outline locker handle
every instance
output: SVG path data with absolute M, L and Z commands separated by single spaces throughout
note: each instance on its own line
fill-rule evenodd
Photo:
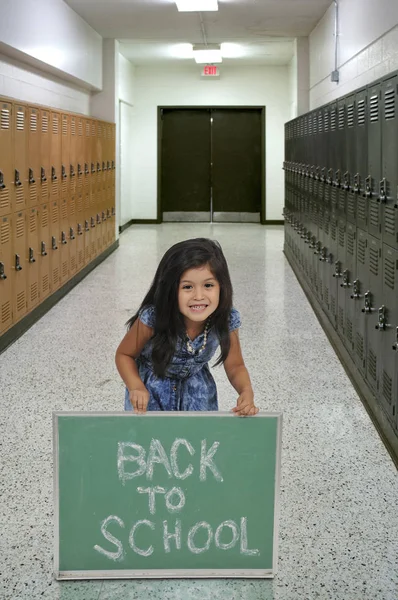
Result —
M 57 250 L 58 248 L 56 241 L 56 239 L 53 235 L 52 238 L 52 250 Z
M 100 224 L 101 222 L 101 217 L 99 213 L 97 213 L 96 218 L 97 224 Z
M 53 182 L 58 180 L 58 177 L 56 175 L 56 171 L 55 167 L 52 167 L 52 171 L 51 178 Z
M 67 179 L 67 175 L 65 166 L 63 164 L 62 167 L 62 177 L 63 179 Z
M 34 252 L 33 248 L 30 247 L 29 250 L 29 263 L 35 263 L 36 261 L 36 259 L 34 257 Z
M 29 184 L 35 184 L 34 174 L 33 169 L 29 168 Z
M 88 220 L 85 220 L 85 230 L 86 232 L 90 231 L 89 224 Z
M 85 162 L 85 172 L 84 170 L 85 175 L 89 175 L 90 173 L 88 166 L 87 162 L 86 164 Z
M 350 297 L 352 298 L 350 299 L 356 299 L 361 297 L 360 292 L 359 280 L 354 280 L 353 283 L 353 293 Z
M 335 272 L 333 273 L 333 277 L 338 278 L 342 275 L 341 270 L 340 272 L 341 265 L 339 261 L 336 261 L 335 264 Z
M 41 182 L 43 183 L 47 181 L 46 175 L 45 172 L 45 168 L 43 167 L 41 167 Z
M 107 218 L 109 219 L 111 215 L 110 214 L 110 209 L 107 209 Z
M 20 257 L 17 253 L 15 256 L 15 267 L 16 271 L 20 271 L 22 270 L 22 266 L 20 264 Z
M 70 165 L 70 175 L 71 179 L 73 177 L 75 177 L 75 173 L 73 165 Z
M 94 163 L 91 163 L 91 173 L 94 174 L 96 172 Z
M 6 185 L 4 183 L 4 175 L 2 171 L 0 171 L 0 190 L 2 190 L 6 188 Z
M 360 193 L 360 176 L 358 172 L 354 177 L 354 192 L 356 193 Z
M 350 188 L 350 176 L 348 171 L 344 173 L 344 183 L 343 187 L 347 192 Z
M 387 327 L 386 310 L 384 305 L 382 305 L 378 310 L 378 323 L 375 327 L 375 329 L 381 331 L 385 331 L 386 327 Z
M 16 168 L 15 171 L 15 186 L 18 187 L 22 186 L 22 182 L 20 180 L 20 174 L 18 170 Z
M 372 179 L 370 175 L 365 179 L 365 193 L 367 197 L 372 197 L 372 188 L 371 183 L 372 185 Z
M 384 178 L 380 181 L 379 186 L 379 197 L 377 198 L 377 202 L 380 203 L 386 203 L 387 201 L 387 185 L 386 178 Z
M 365 313 L 369 313 L 373 311 L 372 307 L 371 306 L 371 298 L 370 293 L 369 291 L 364 294 L 364 298 L 365 304 L 364 308 L 362 308 L 362 312 Z
M 396 327 L 396 341 L 397 339 L 396 343 L 393 344 L 392 349 L 396 351 L 398 350 L 398 327 Z M 1 276 L 0 274 L 0 279 L 1 277 Z M 1 266 L 1 262 L 0 264 Z M 1 270 L 0 272 L 1 273 Z
M 109 171 L 111 168 L 110 163 L 111 162 L 107 161 L 107 170 Z
M 91 217 L 91 227 L 94 228 L 95 228 L 95 221 L 94 217 Z
M 78 235 L 82 235 L 82 233 L 83 235 L 82 228 L 81 224 L 78 224 L 77 229 L 77 233 Z
M 106 221 L 106 218 L 105 211 L 102 211 L 102 221 Z
M 70 239 L 73 240 L 75 239 L 74 230 L 71 226 L 70 228 Z
M 7 275 L 5 273 L 5 268 L 4 263 L 0 262 L 0 280 L 4 280 L 7 279 Z
M 41 256 L 47 256 L 46 247 L 46 243 L 42 241 L 41 244 Z
M 97 172 L 101 172 L 100 164 L 101 163 L 97 162 Z
M 65 231 L 64 233 L 63 231 L 61 234 L 61 242 L 63 245 L 67 244 L 66 235 Z
M 350 285 L 349 280 L 348 270 L 344 270 L 343 273 L 343 281 L 340 285 L 340 287 L 344 288 L 351 287 L 351 283 Z
M 78 176 L 84 175 L 83 174 L 83 170 L 82 172 L 81 166 L 82 165 L 78 164 Z

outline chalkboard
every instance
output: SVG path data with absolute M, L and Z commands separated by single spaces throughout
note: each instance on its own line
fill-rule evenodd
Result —
M 120 413 L 54 413 L 55 553 L 55 575 L 57 579 L 195 577 L 273 577 L 276 571 L 277 557 L 277 515 L 280 473 L 281 415 L 264 413 L 251 418 L 240 418 L 230 413 L 200 413 L 167 412 L 142 415 Z

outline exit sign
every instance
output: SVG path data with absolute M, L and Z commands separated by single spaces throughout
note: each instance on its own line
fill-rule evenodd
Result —
M 218 78 L 220 77 L 220 73 L 219 68 L 215 65 L 204 65 L 202 71 L 202 77 L 205 78 Z

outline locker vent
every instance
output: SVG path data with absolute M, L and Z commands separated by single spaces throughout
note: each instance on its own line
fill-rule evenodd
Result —
M 38 115 L 36 111 L 32 111 L 30 115 L 30 131 L 32 132 L 36 132 L 38 128 Z
M 10 193 L 8 188 L 4 189 L 6 190 L 0 191 L 0 210 L 1 208 L 3 212 L 9 213 Z
M 21 110 L 17 110 L 16 117 L 16 126 L 17 130 L 22 131 L 25 129 L 25 111 L 20 109 Z
M 83 264 L 84 260 L 84 255 L 83 250 L 79 250 L 78 257 L 78 263 L 80 267 Z
M 336 313 L 336 300 L 334 296 L 331 296 L 331 309 L 332 315 L 335 315 Z
M 344 309 L 341 307 L 339 307 L 339 315 L 338 319 L 339 323 L 339 328 L 342 332 L 344 329 Z
M 385 233 L 386 233 L 395 237 L 395 209 L 391 207 L 385 206 L 384 209 L 384 225 Z
M 72 136 L 76 136 L 76 120 L 73 116 L 71 119 L 71 134 Z
M 53 133 L 54 135 L 58 135 L 59 133 L 59 118 L 57 114 L 53 114 L 52 124 L 53 126 Z
M 108 128 L 107 134 L 108 140 L 111 140 L 112 138 L 112 129 L 109 125 Z
M 364 355 L 364 339 L 362 335 L 358 332 L 356 334 L 356 342 L 355 344 L 357 356 L 363 361 Z
M 329 289 L 325 284 L 324 293 L 324 300 L 327 305 L 329 304 Z
M 304 117 L 304 136 L 307 136 L 308 134 L 308 116 Z M 99 125 L 99 130 L 98 134 L 100 138 L 102 134 L 101 129 Z M 312 124 L 312 121 L 311 122 Z
M 66 116 L 64 116 L 62 122 L 62 135 L 64 136 L 68 136 L 68 120 Z
M 92 131 L 91 135 L 95 137 L 96 135 L 96 130 L 95 123 L 92 123 L 92 126 L 91 131 Z
M 17 313 L 19 313 L 25 309 L 26 307 L 25 295 L 25 291 L 24 290 L 20 292 L 17 295 L 16 303 Z
M 347 206 L 347 212 L 350 217 L 355 218 L 355 195 L 350 192 L 348 195 Z
M 346 325 L 346 331 L 345 331 L 347 339 L 351 345 L 353 341 L 353 329 L 352 322 L 347 316 Z
M 313 116 L 313 134 L 316 135 L 318 131 L 317 124 L 317 118 L 315 114 Z
M 87 120 L 86 125 L 86 137 L 90 137 L 90 124 Z
M 337 192 L 336 188 L 332 188 L 331 191 L 331 197 L 332 205 L 335 206 L 337 205 Z
M 7 130 L 10 129 L 10 110 L 7 106 L 5 104 L 1 110 L 1 129 Z
M 394 88 L 385 91 L 385 98 L 384 96 L 385 104 L 385 118 L 386 120 L 390 120 L 395 118 L 395 90 Z
M 57 267 L 53 269 L 53 284 L 56 285 L 58 284 L 59 280 L 59 271 L 58 267 Z
M 56 181 L 52 183 L 51 188 L 51 193 L 52 199 L 58 198 L 59 196 L 59 185 L 57 181 Z
M 85 209 L 89 209 L 90 203 L 90 199 L 89 195 L 86 195 L 85 199 L 84 206 Z
M 384 369 L 383 372 L 383 396 L 390 406 L 392 403 L 392 379 Z
M 348 231 L 347 238 L 347 251 L 350 255 L 354 256 L 355 244 L 355 235 L 352 231 Z
M 24 187 L 23 185 L 16 189 L 16 204 L 17 210 L 22 209 L 25 200 L 24 193 Z
M 34 184 L 30 184 L 29 188 L 30 190 L 30 204 L 33 205 L 31 204 L 35 205 L 37 202 L 37 185 L 36 183 Z
M 370 97 L 370 121 L 373 122 L 377 122 L 379 119 L 379 98 L 377 94 Z
M 339 246 L 343 248 L 345 247 L 345 227 L 343 226 L 339 226 Z
M 385 256 L 384 265 L 384 282 L 390 289 L 394 290 L 395 286 L 395 267 L 394 260 L 391 259 L 387 256 Z
M 44 111 L 42 113 L 42 133 L 48 133 L 49 129 L 49 124 L 48 113 Z
M 78 134 L 79 136 L 83 136 L 83 124 L 82 120 L 79 120 L 78 125 Z
M 100 138 L 102 137 L 102 127 L 100 123 L 98 123 L 97 126 L 97 137 Z M 307 120 L 305 117 L 305 122 L 307 122 Z
M 24 236 L 24 218 L 22 217 L 16 219 L 16 237 L 19 238 Z
M 365 99 L 364 101 L 363 99 L 358 101 L 357 106 L 357 122 L 359 126 L 363 126 L 365 123 Z
M 46 200 L 48 197 L 48 182 L 43 182 L 41 186 L 41 194 L 42 200 L 46 201 Z
M 347 108 L 347 120 L 348 128 L 352 128 L 354 125 L 354 104 L 350 104 Z
M 68 189 L 68 185 L 67 181 L 63 180 L 62 185 L 62 195 L 64 198 L 67 194 Z
M 329 131 L 330 121 L 330 116 L 329 111 L 325 111 L 324 116 L 324 131 L 327 132 Z
M 377 375 L 377 358 L 372 349 L 369 349 L 368 362 L 368 372 L 373 380 L 376 381 Z
M 68 215 L 67 206 L 67 202 L 65 201 L 63 201 L 61 207 L 61 218 L 63 219 L 67 219 Z
M 8 301 L 1 305 L 1 322 L 3 326 L 7 322 L 12 319 L 11 318 L 11 303 Z
M 318 115 L 318 132 L 321 133 L 323 132 L 323 123 L 322 112 L 319 112 Z
M 357 257 L 358 261 L 362 264 L 365 265 L 366 255 L 366 243 L 364 239 L 359 238 L 358 240 Z
M 326 187 L 325 188 L 325 199 L 326 203 L 329 203 L 330 201 L 330 187 L 328 186 Z
M 373 200 L 370 204 L 370 208 L 369 213 L 370 224 L 374 227 L 378 228 L 379 226 L 379 207 Z
M 344 214 L 345 210 L 345 194 L 341 193 L 343 194 L 339 194 L 339 207 L 340 209 Z
M 30 290 L 30 300 L 32 303 L 36 301 L 38 298 L 38 286 L 37 282 L 36 282 L 32 284 Z
M 328 213 L 327 215 L 325 212 L 324 221 L 324 231 L 326 235 L 329 235 L 330 217 Z
M 81 196 L 79 196 L 77 202 L 77 210 L 79 213 L 82 212 L 83 208 L 83 197 Z
M 76 211 L 76 202 L 74 198 L 71 198 L 69 204 L 69 216 L 74 216 Z M 63 208 L 63 218 L 67 218 L 67 207 L 66 202 Z
M 320 229 L 323 229 L 324 222 L 323 213 L 321 210 L 318 215 L 318 225 Z
M 95 241 L 91 241 L 91 250 L 90 252 L 91 256 L 94 256 L 96 252 Z
M 33 213 L 31 213 L 29 221 L 30 221 L 29 226 L 30 224 L 30 233 L 35 233 L 37 229 L 37 219 L 36 221 L 37 214 L 35 209 Z
M 90 260 L 90 245 L 87 245 L 85 248 L 85 260 L 88 261 Z
M 377 249 L 370 247 L 369 252 L 369 267 L 370 271 L 373 275 L 378 276 L 378 270 L 379 272 L 378 263 L 378 258 L 379 254 Z
M 42 291 L 43 293 L 47 293 L 49 289 L 49 278 L 48 274 L 47 274 L 43 276 L 42 283 Z
M 76 256 L 72 256 L 71 259 L 71 272 L 74 272 L 76 269 Z
M 47 208 L 43 208 L 42 211 L 42 228 L 44 228 L 48 226 L 48 210 Z
M 331 224 L 331 236 L 334 242 L 336 239 L 336 234 L 337 232 L 336 223 L 334 219 L 332 219 Z
M 331 131 L 335 131 L 336 127 L 336 109 L 332 109 L 330 113 L 330 129 Z
M 366 201 L 363 197 L 358 197 L 357 202 L 357 218 L 363 221 L 366 221 Z
M 58 205 L 56 203 L 52 208 L 52 223 L 58 223 L 59 217 Z
M 345 123 L 345 115 L 344 106 L 341 106 L 339 109 L 339 118 L 338 116 L 339 121 L 338 123 L 339 129 L 344 129 Z

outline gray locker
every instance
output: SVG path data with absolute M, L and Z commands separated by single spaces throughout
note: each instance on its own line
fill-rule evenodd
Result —
M 356 268 L 356 252 L 357 248 L 356 231 L 356 226 L 347 222 L 346 229 L 346 258 L 342 275 L 342 280 L 340 284 L 341 288 L 345 293 L 344 306 L 345 304 L 344 327 L 344 342 L 347 349 L 354 359 L 355 353 L 355 336 L 356 332 L 355 327 L 355 305 L 352 301 L 351 296 L 353 292 L 353 283 L 355 278 Z
M 366 379 L 377 395 L 379 387 L 380 355 L 380 333 L 376 328 L 378 321 L 378 312 L 383 303 L 382 287 L 381 283 L 382 277 L 381 244 L 380 240 L 368 234 L 368 251 L 369 288 L 365 295 L 365 304 L 364 309 L 367 315 L 366 324 L 367 353 L 366 364 Z
M 369 104 L 368 117 L 368 173 L 365 184 L 366 192 L 368 199 L 368 232 L 379 239 L 381 235 L 381 214 L 379 196 L 379 186 L 381 178 L 381 153 L 382 149 L 381 140 L 381 84 L 379 83 L 371 87 L 368 92 L 368 100 Z
M 334 277 L 336 278 L 337 282 L 337 331 L 344 342 L 345 335 L 345 299 L 346 295 L 345 291 L 345 287 L 343 287 L 345 266 L 346 262 L 346 221 L 340 218 L 337 225 L 338 229 L 337 234 L 337 259 L 335 263 Z
M 357 173 L 356 162 L 356 130 L 357 132 L 355 105 L 355 93 L 346 98 L 346 164 L 344 168 L 345 170 L 343 176 L 343 188 L 346 193 L 346 212 L 347 220 L 356 226 L 356 203 L 357 199 L 354 186 L 355 184 L 355 174 Z
M 395 76 L 383 82 L 382 89 L 383 108 L 382 131 L 382 178 L 380 184 L 380 193 L 379 200 L 382 205 L 382 235 L 383 243 L 386 243 L 393 247 L 398 244 L 398 118 L 397 111 L 398 75 Z
M 357 222 L 357 227 L 367 231 L 368 224 L 368 199 L 366 195 L 365 185 L 365 181 L 368 174 L 368 120 L 367 89 L 356 92 L 356 128 L 355 132 L 356 150 L 356 171 L 354 177 L 354 192 L 357 198 L 356 212 Z
M 364 376 L 366 371 L 367 339 L 366 337 L 367 321 L 368 296 L 364 296 L 369 290 L 369 273 L 368 269 L 369 263 L 368 235 L 366 231 L 357 229 L 357 240 L 356 269 L 350 299 L 354 305 L 355 323 L 355 336 L 354 340 L 355 352 L 355 364 Z

